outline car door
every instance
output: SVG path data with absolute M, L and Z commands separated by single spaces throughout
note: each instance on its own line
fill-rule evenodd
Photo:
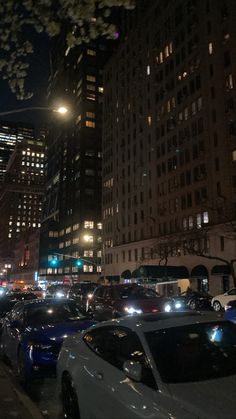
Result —
M 118 327 L 105 327 L 88 332 L 84 337 L 84 341 L 88 348 L 87 352 L 88 356 L 84 360 L 84 369 L 81 371 L 80 394 L 81 399 L 86 400 L 86 388 L 90 389 L 89 403 L 86 407 L 87 417 L 92 418 L 114 419 L 127 418 L 131 419 L 156 417 L 155 396 L 156 398 L 156 383 L 146 355 L 137 335 L 128 328 Z M 127 360 L 138 360 L 142 365 L 144 372 L 142 381 L 138 383 L 133 381 L 126 376 L 123 370 L 123 363 Z
M 23 322 L 24 304 L 20 302 L 14 306 L 14 308 L 6 319 L 4 326 L 3 335 L 3 339 L 4 351 L 7 356 L 11 361 L 14 365 L 17 361 L 17 351 L 19 343 L 21 340 L 22 330 L 20 326 L 13 327 L 12 322 L 16 321 L 23 326 Z

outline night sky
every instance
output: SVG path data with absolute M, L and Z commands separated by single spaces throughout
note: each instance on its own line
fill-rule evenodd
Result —
M 49 42 L 46 35 L 41 35 L 34 39 L 34 53 L 29 57 L 30 67 L 26 85 L 34 94 L 32 98 L 24 101 L 20 100 L 17 100 L 16 96 L 11 92 L 7 82 L 3 80 L 0 72 L 0 90 L 1 94 L 0 107 L 0 112 L 31 106 L 48 106 L 46 98 L 46 93 L 49 74 Z M 23 113 L 4 116 L 0 116 L 0 120 L 17 121 L 29 122 L 34 124 L 37 126 L 44 125 L 47 120 L 47 111 L 28 111 Z

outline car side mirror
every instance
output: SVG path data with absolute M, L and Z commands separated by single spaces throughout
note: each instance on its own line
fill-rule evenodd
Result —
M 13 320 L 12 322 L 11 320 L 10 327 L 13 328 L 18 328 L 18 329 L 22 327 L 22 322 L 19 320 Z
M 127 377 L 137 382 L 140 382 L 142 377 L 142 367 L 140 363 L 135 361 L 128 360 L 124 362 L 123 367 L 124 372 Z

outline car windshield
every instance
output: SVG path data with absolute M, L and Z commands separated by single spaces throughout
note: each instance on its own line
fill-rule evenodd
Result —
M 147 299 L 159 297 L 159 296 L 156 292 L 151 289 L 142 287 L 141 286 L 131 287 L 127 286 L 127 287 L 118 288 L 118 293 L 120 298 L 123 299 L 128 300 Z
M 216 323 L 212 322 L 170 328 L 149 332 L 145 334 L 149 346 L 158 370 L 163 381 L 169 383 L 177 383 L 194 382 L 207 380 L 236 374 L 236 327 L 233 323 L 227 322 Z
M 31 326 L 57 323 L 69 321 L 79 320 L 85 318 L 85 316 L 81 314 L 75 304 L 66 302 L 59 304 L 52 304 L 50 303 L 37 305 L 39 304 L 32 305 L 27 307 L 25 318 L 26 318 L 26 323 Z

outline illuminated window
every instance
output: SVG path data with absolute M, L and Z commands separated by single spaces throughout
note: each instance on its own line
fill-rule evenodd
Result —
M 147 68 L 147 75 L 150 75 L 150 65 L 148 65 Z
M 100 250 L 98 251 L 97 252 L 97 257 L 101 257 L 102 255 L 102 251 Z
M 67 227 L 65 231 L 66 234 L 69 234 L 71 231 L 71 227 Z
M 94 119 L 95 117 L 95 113 L 93 112 L 86 112 L 86 117 Z
M 86 88 L 87 86 L 87 90 L 93 91 L 97 90 L 96 89 L 95 85 L 89 84 L 87 84 Z
M 83 238 L 84 241 L 88 243 L 93 243 L 94 239 L 95 238 L 91 235 L 84 235 Z
M 148 126 L 151 126 L 152 120 L 151 116 L 148 116 L 147 118 Z
M 235 161 L 236 161 L 236 151 L 235 149 L 232 153 L 232 160 Z
M 213 51 L 213 45 L 211 41 L 208 45 L 208 50 L 210 55 L 212 55 Z
M 199 97 L 197 100 L 197 106 L 199 112 L 202 108 L 202 97 Z
M 233 78 L 232 74 L 229 74 L 226 78 L 226 85 L 227 89 L 231 89 L 229 90 L 233 89 L 234 85 L 233 87 Z
M 102 228 L 102 223 L 97 223 L 97 228 L 101 230 Z
M 94 222 L 92 221 L 84 221 L 84 228 L 86 228 L 93 229 L 94 227 Z
M 163 63 L 163 52 L 160 52 L 159 57 L 160 64 L 161 63 Z
M 93 257 L 93 250 L 84 250 L 84 257 Z
M 91 75 L 87 75 L 86 79 L 88 80 L 86 81 L 95 82 L 96 82 L 96 77 Z
M 96 125 L 95 122 L 91 121 L 85 121 L 85 123 L 86 127 L 91 128 L 95 128 Z
M 91 94 L 87 94 L 86 99 L 88 100 L 95 101 L 96 99 L 96 98 L 95 94 L 89 93 Z
M 209 223 L 209 216 L 207 211 L 205 212 L 203 212 L 203 222 L 204 224 Z
M 101 272 L 102 270 L 101 266 L 99 264 L 97 267 L 97 272 Z
M 87 49 L 87 55 L 94 56 L 96 56 L 96 51 L 91 49 Z
M 73 231 L 75 231 L 79 229 L 79 223 L 75 224 L 73 226 Z
M 98 89 L 99 93 L 103 93 L 104 92 L 104 88 L 100 86 L 99 88 L 98 86 Z
M 202 224 L 202 219 L 201 214 L 197 214 L 197 228 L 201 228 Z

